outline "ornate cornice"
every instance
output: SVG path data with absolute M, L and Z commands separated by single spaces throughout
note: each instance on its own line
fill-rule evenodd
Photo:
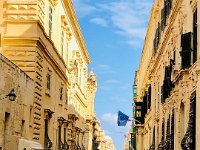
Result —
M 75 36 L 80 46 L 80 50 L 82 51 L 83 55 L 84 56 L 87 63 L 88 65 L 91 62 L 89 54 L 87 50 L 86 45 L 84 41 L 83 34 L 82 36 L 81 30 L 79 25 L 78 20 L 75 13 L 72 2 L 71 0 L 64 0 L 62 1 L 65 6 L 64 8 L 66 12 L 67 15 L 68 13 L 69 18 L 75 34 Z

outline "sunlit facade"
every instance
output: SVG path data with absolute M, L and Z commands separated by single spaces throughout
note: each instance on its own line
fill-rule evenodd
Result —
M 25 143 L 30 143 L 33 141 L 40 144 L 45 149 L 50 149 L 54 150 L 61 149 L 76 149 L 74 148 L 92 150 L 93 125 L 96 121 L 94 109 L 94 100 L 97 87 L 97 83 L 96 76 L 92 70 L 89 74 L 88 67 L 90 63 L 90 59 L 74 10 L 71 0 L 31 0 L 27 1 L 17 0 L 0 0 L 0 52 L 28 75 L 34 81 L 33 88 L 33 99 L 29 107 L 31 108 L 26 112 L 30 121 L 25 119 L 24 124 L 28 127 L 26 134 L 22 135 L 18 136 L 25 141 L 20 143 L 20 148 L 24 148 Z M 5 143 L 1 139 L 0 146 L 3 150 L 10 150 Z M 15 147 L 18 143 L 13 143 Z M 28 139 L 26 135 L 29 134 Z
M 155 0 L 151 12 L 150 19 L 140 62 L 140 64 L 135 77 L 135 84 L 137 87 L 137 96 L 134 98 L 136 114 L 135 112 L 136 124 L 136 150 L 153 149 L 167 149 L 171 150 L 190 149 L 197 149 L 200 147 L 199 124 L 199 118 L 200 112 L 198 108 L 200 107 L 199 98 L 200 82 L 199 73 L 200 61 L 199 45 L 200 41 L 199 36 L 199 30 L 198 21 L 200 17 L 199 12 L 200 2 L 196 0 Z

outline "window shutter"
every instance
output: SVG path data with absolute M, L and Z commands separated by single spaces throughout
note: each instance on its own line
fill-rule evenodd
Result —
M 169 4 L 168 0 L 165 0 L 165 5 L 166 15 L 166 19 L 169 14 Z
M 158 23 L 158 45 L 160 42 L 161 31 L 161 27 L 159 21 Z
M 193 15 L 193 63 L 195 63 L 197 59 L 197 8 Z
M 164 28 L 164 7 L 161 11 L 161 30 L 165 29 Z
M 182 59 L 182 69 L 184 69 L 190 67 L 191 63 L 191 39 L 192 33 L 190 32 L 188 33 L 186 33 L 181 36 L 181 45 L 182 49 L 181 53 Z
M 148 109 L 152 108 L 151 107 L 151 84 L 148 89 L 148 94 L 147 98 L 148 100 Z
M 164 103 L 164 96 L 163 98 L 164 94 L 163 91 L 164 93 L 163 86 L 161 86 L 161 103 Z
M 169 0 L 169 8 L 171 11 L 172 5 L 172 0 Z
M 154 38 L 153 43 L 154 51 L 154 55 L 156 52 L 156 38 Z
M 147 112 L 147 93 L 145 91 L 145 94 L 143 98 L 143 102 L 142 111 L 143 115 L 142 113 L 143 118 Z
M 156 30 L 156 36 L 155 34 L 156 40 L 156 50 L 158 47 L 158 41 L 159 43 L 158 38 L 158 27 Z
M 167 7 L 167 1 L 165 0 L 164 5 L 164 15 L 163 13 L 164 21 L 164 27 L 166 25 L 167 15 L 168 12 Z

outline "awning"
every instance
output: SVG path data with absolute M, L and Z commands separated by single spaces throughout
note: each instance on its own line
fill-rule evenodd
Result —
M 41 144 L 37 142 L 29 140 L 23 139 L 19 139 L 19 141 L 18 150 L 22 150 L 26 149 L 27 150 L 44 150 Z

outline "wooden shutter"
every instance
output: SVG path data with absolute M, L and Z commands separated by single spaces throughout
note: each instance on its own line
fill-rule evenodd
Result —
M 165 29 L 164 28 L 164 7 L 161 11 L 161 30 Z
M 164 103 L 164 93 L 163 86 L 161 86 L 161 103 Z
M 152 108 L 151 107 L 151 84 L 148 89 L 148 94 L 147 98 L 148 102 L 148 109 Z
M 159 22 L 158 23 L 158 35 L 157 33 L 158 39 L 158 45 L 160 43 L 161 31 L 161 26 Z
M 172 0 L 169 0 L 169 8 L 171 11 L 172 5 Z
M 182 69 L 184 69 L 190 67 L 191 63 L 191 39 L 192 33 L 190 32 L 188 33 L 186 33 L 181 36 L 181 45 L 182 49 L 181 53 L 182 59 L 181 66 L 182 64 Z
M 164 23 L 164 27 L 166 25 L 167 17 L 168 10 L 167 5 L 167 1 L 165 0 L 164 5 L 164 15 L 163 13 L 164 21 L 163 19 Z
M 145 91 L 145 94 L 143 98 L 143 102 L 142 111 L 142 116 L 144 117 L 147 112 L 147 93 Z
M 193 15 L 193 63 L 195 63 L 197 59 L 197 8 Z
M 158 47 L 158 29 L 157 27 L 155 36 L 156 40 L 156 50 Z

